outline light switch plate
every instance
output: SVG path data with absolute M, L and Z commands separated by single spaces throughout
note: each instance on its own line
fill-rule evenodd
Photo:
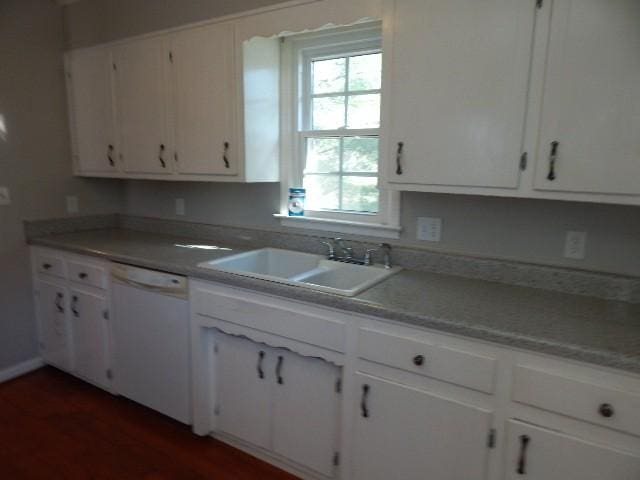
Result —
M 572 231 L 568 231 L 566 235 L 564 251 L 564 257 L 567 258 L 580 260 L 585 258 L 586 250 L 587 234 L 586 232 Z
M 0 205 L 8 205 L 11 203 L 10 192 L 8 187 L 4 186 L 0 187 Z
M 185 200 L 181 198 L 177 198 L 175 201 L 175 209 L 176 215 L 180 216 L 184 216 L 185 214 L 186 207 L 185 206 Z
M 79 209 L 79 201 L 77 196 L 66 196 L 66 207 L 67 213 L 74 214 L 74 213 L 78 213 Z
M 418 217 L 417 222 L 417 239 L 420 240 L 434 242 L 438 242 L 441 240 L 442 226 L 442 219 L 433 217 Z

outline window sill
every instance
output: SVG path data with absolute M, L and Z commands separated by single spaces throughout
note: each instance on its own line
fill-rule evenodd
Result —
M 357 222 L 305 216 L 299 217 L 291 216 L 280 214 L 274 214 L 274 217 L 278 218 L 282 226 L 296 228 L 302 228 L 335 232 L 374 237 L 378 237 L 392 239 L 399 239 L 402 226 L 393 226 L 375 223 Z

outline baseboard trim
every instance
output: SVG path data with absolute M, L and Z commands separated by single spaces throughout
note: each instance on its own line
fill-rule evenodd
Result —
M 37 357 L 32 359 L 28 360 L 7 368 L 0 370 L 0 383 L 2 383 L 12 379 L 30 372 L 44 366 L 44 362 L 42 358 Z

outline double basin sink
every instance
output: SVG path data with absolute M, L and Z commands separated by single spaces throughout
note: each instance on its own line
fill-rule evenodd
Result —
M 270 248 L 266 248 L 237 254 L 201 263 L 199 267 L 296 286 L 299 286 L 329 293 L 345 296 L 354 296 L 369 288 L 401 270 L 397 267 L 391 268 L 375 265 L 360 265 L 329 260 L 324 256 L 280 249 Z

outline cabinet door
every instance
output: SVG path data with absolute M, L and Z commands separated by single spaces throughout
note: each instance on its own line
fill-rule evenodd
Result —
M 508 434 L 507 479 L 546 480 L 565 480 L 569 479 L 592 480 L 637 480 L 640 476 L 640 456 L 619 451 L 609 447 L 585 441 L 557 432 L 511 420 L 508 424 Z
M 110 366 L 109 355 L 109 337 L 106 318 L 107 301 L 104 296 L 75 289 L 71 291 L 70 311 L 73 323 L 73 342 L 76 373 L 80 376 L 96 384 L 104 386 L 109 385 L 108 370 Z
M 217 429 L 258 446 L 265 448 L 270 446 L 272 390 L 274 379 L 274 355 L 272 349 L 243 338 L 236 337 L 217 332 L 215 341 L 217 352 L 215 356 L 216 399 Z
M 40 336 L 42 355 L 46 362 L 66 370 L 71 370 L 73 366 L 71 359 L 71 329 L 67 314 L 68 306 L 68 292 L 64 286 L 47 280 L 37 280 L 38 302 L 38 311 L 40 331 Z
M 233 24 L 223 23 L 184 31 L 174 35 L 171 40 L 172 63 L 171 70 L 173 102 L 174 106 L 176 166 L 178 172 L 186 174 L 221 174 L 232 175 L 237 173 L 237 157 L 233 140 L 234 122 L 233 108 L 235 100 L 234 94 L 233 47 Z
M 392 38 L 392 59 L 386 62 L 391 71 L 390 84 L 383 93 L 388 97 L 390 117 L 384 123 L 388 133 L 387 181 L 395 183 L 429 185 L 517 188 L 519 181 L 519 161 L 522 147 L 535 3 L 530 0 L 398 0 L 393 2 L 387 29 Z M 396 159 L 403 171 L 397 169 Z
M 337 444 L 337 427 L 339 419 L 339 394 L 336 387 L 341 375 L 341 368 L 320 359 L 303 357 L 280 349 L 277 353 L 273 413 L 273 451 L 298 463 L 308 467 L 327 476 L 333 476 L 335 467 L 333 462 Z
M 148 174 L 163 174 L 170 173 L 172 169 L 171 150 L 168 125 L 168 97 L 167 66 L 169 59 L 169 53 L 163 38 L 152 38 L 126 44 L 119 49 L 116 61 L 118 86 L 118 108 L 121 137 L 121 152 L 124 159 L 125 171 L 129 173 Z
M 70 82 L 69 82 L 73 123 L 71 127 L 74 131 L 74 138 L 76 147 L 77 167 L 80 173 L 117 173 L 117 143 L 116 139 L 113 97 L 113 62 L 111 49 L 105 48 L 98 48 L 74 52 L 69 57 Z
M 636 0 L 553 0 L 540 135 L 535 185 L 538 189 L 619 194 L 640 194 L 640 42 L 640 3 Z M 557 142 L 555 166 L 551 165 L 552 142 Z
M 354 471 L 354 478 L 360 480 L 387 480 L 391 478 L 401 480 L 479 480 L 487 478 L 488 458 L 487 436 L 491 428 L 492 413 L 483 409 L 389 381 L 358 373 L 357 378 L 358 397 L 356 405 Z

